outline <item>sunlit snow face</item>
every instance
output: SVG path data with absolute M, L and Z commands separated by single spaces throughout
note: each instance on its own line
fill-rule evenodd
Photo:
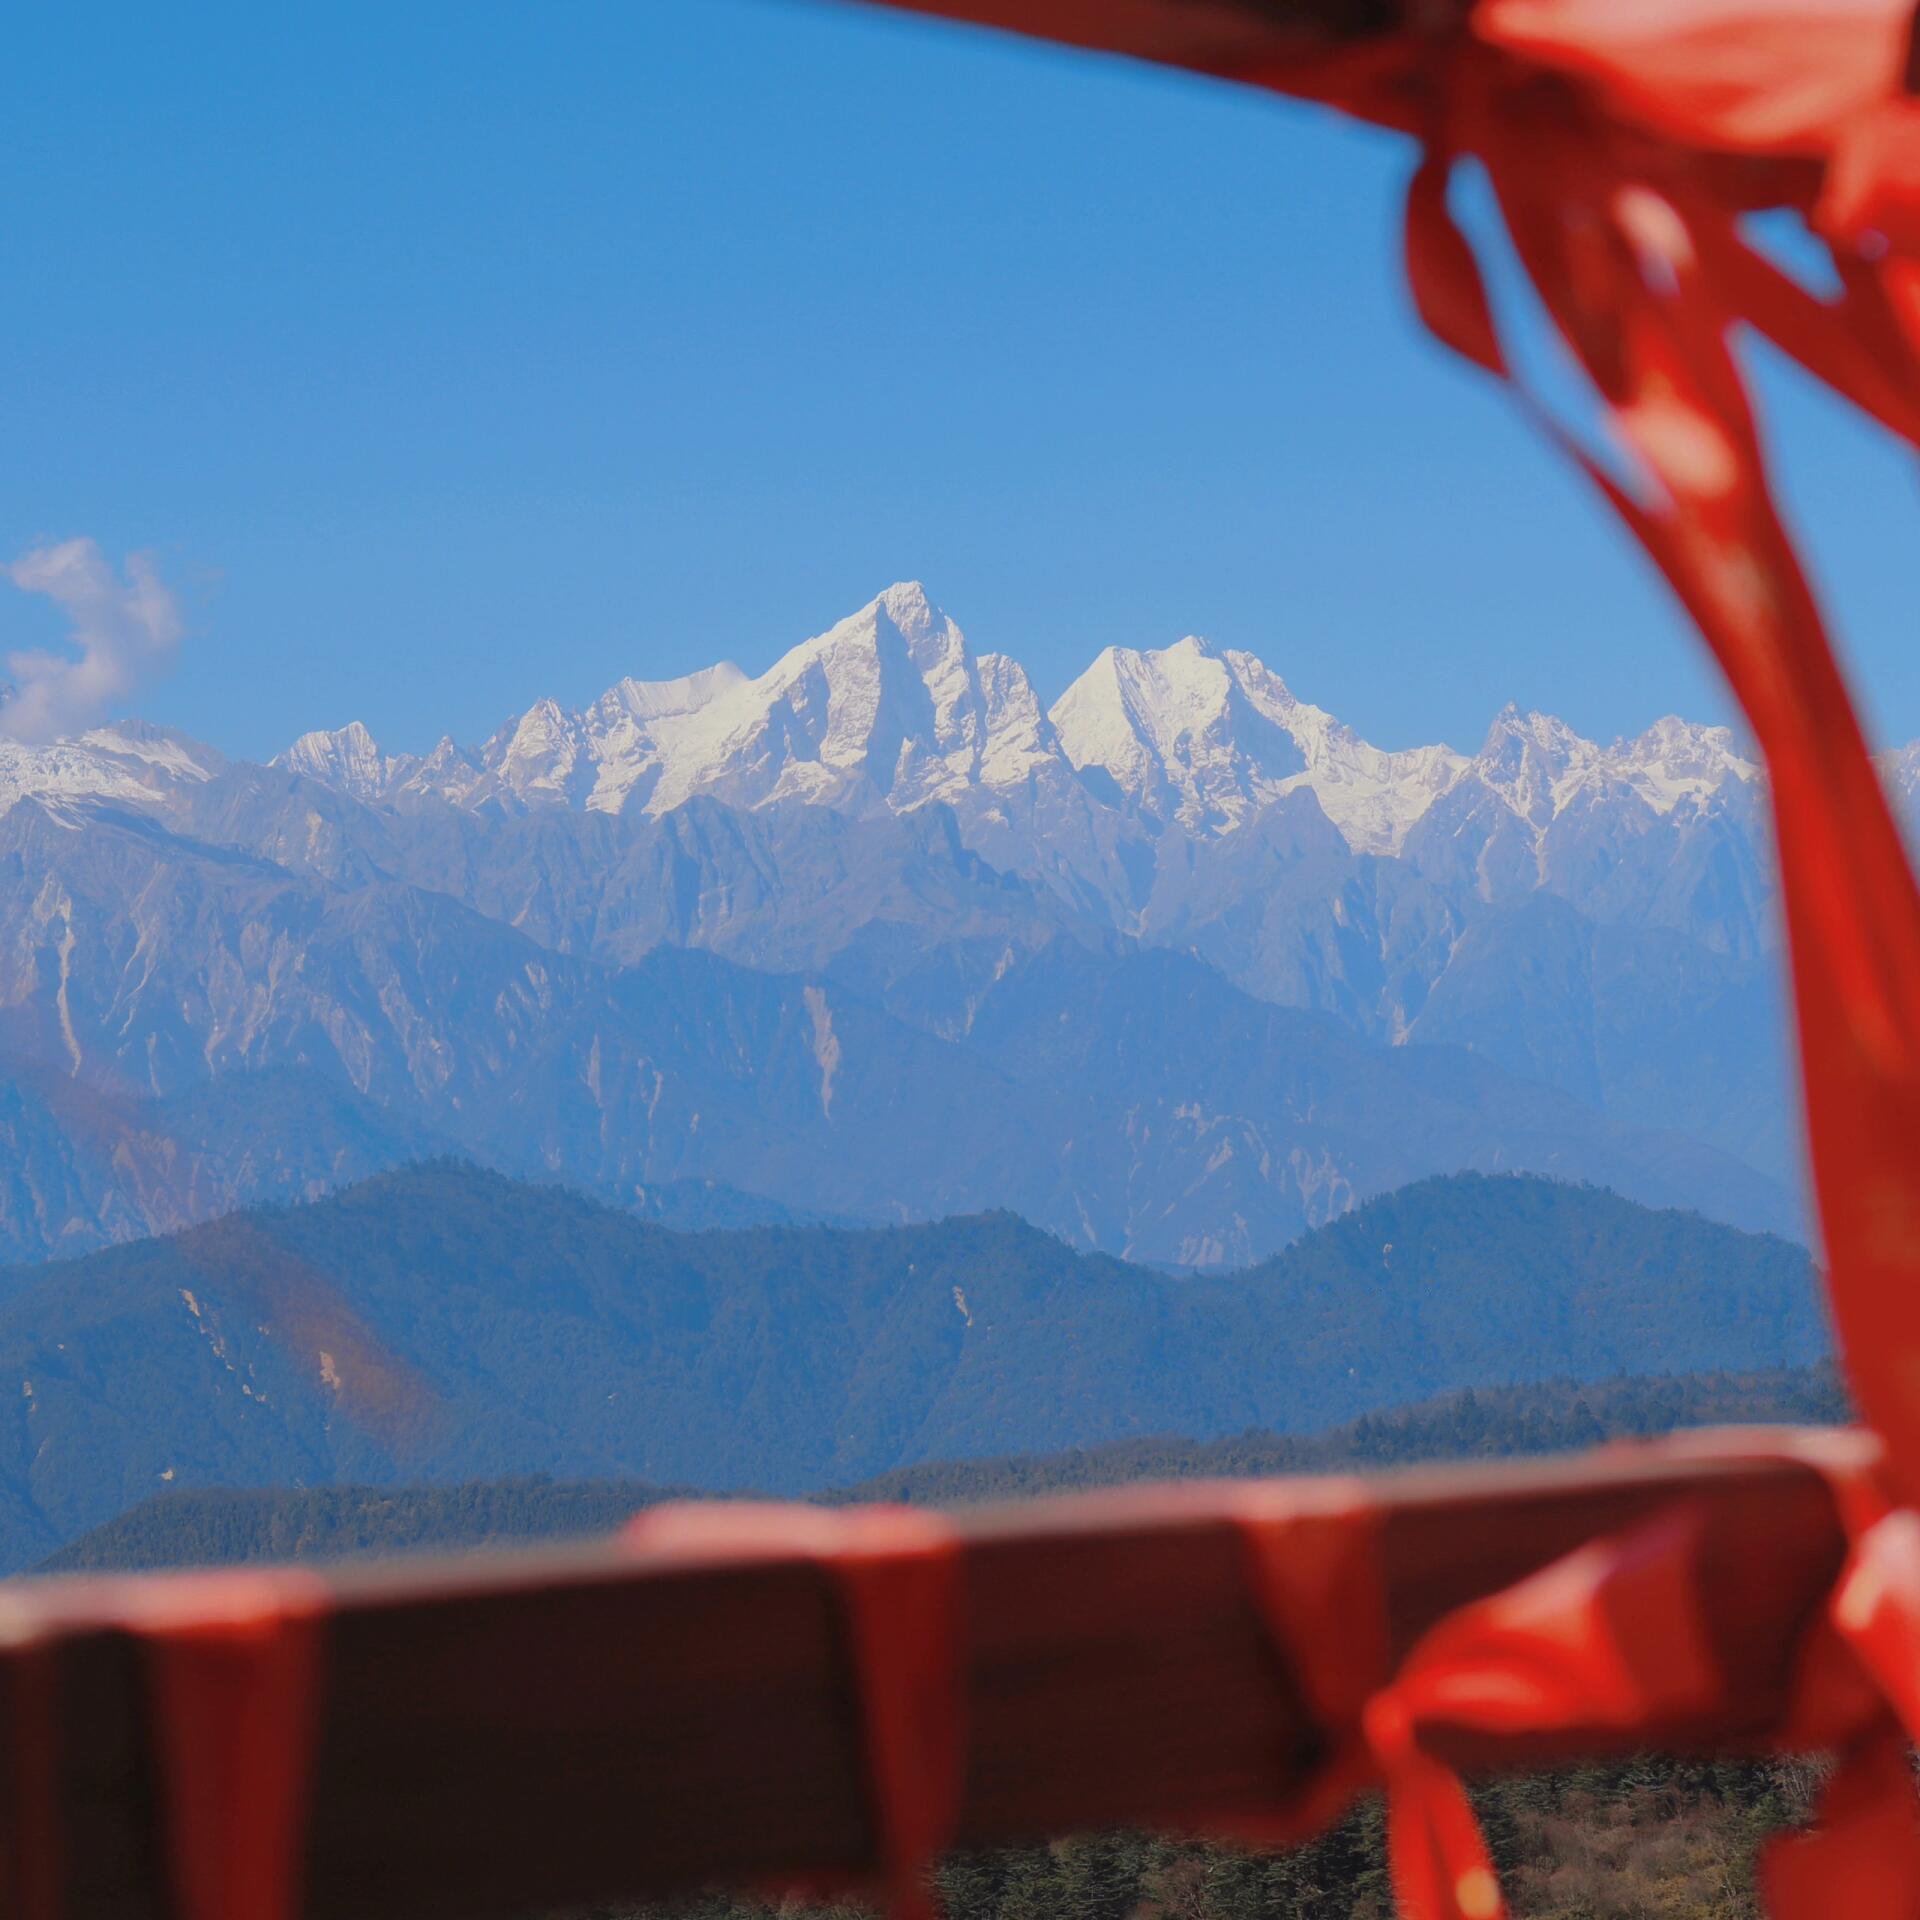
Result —
M 1547 716 L 1505 709 L 1472 756 L 1440 744 L 1387 753 L 1294 693 L 1258 656 L 1190 636 L 1164 649 L 1107 648 L 1046 712 L 1020 663 L 1005 654 L 978 654 L 918 583 L 902 583 L 752 677 L 728 661 L 670 681 L 623 680 L 577 713 L 544 699 L 471 751 L 445 738 L 429 755 L 388 755 L 360 723 L 301 736 L 276 764 L 366 802 L 430 796 L 464 808 L 492 805 L 665 813 L 702 794 L 751 808 L 791 801 L 905 812 L 940 802 L 1001 844 L 1024 810 L 1045 810 L 1055 858 L 1115 831 L 1177 829 L 1206 838 L 1231 834 L 1276 802 L 1304 788 L 1353 852 L 1393 855 L 1441 796 L 1468 785 L 1537 833 L 1572 808 L 1630 795 L 1661 816 L 1747 793 L 1758 774 L 1727 731 L 1664 718 L 1636 739 L 1601 747 Z M 218 758 L 180 740 L 120 728 L 46 750 L 0 745 L 0 805 L 27 791 L 147 801 L 177 780 L 203 778 Z M 1895 784 L 1920 784 L 1920 748 L 1888 760 Z

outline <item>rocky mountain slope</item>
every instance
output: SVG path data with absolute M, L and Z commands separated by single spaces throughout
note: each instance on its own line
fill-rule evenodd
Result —
M 1541 715 L 1499 714 L 1479 750 L 1380 751 L 1291 691 L 1254 655 L 1190 639 L 1154 652 L 1109 647 L 1048 712 L 1012 658 L 978 653 L 918 586 L 898 586 L 753 677 L 727 664 L 671 682 L 624 681 L 580 713 L 541 702 L 478 746 L 390 755 L 359 725 L 307 735 L 266 768 L 132 722 L 45 749 L 0 745 L 0 1249 L 19 1257 L 83 1248 L 264 1198 L 304 1195 L 446 1145 L 660 1212 L 730 1188 L 743 1206 L 901 1219 L 1002 1204 L 1107 1251 L 1200 1264 L 1255 1258 L 1366 1194 L 1431 1171 L 1512 1166 L 1604 1181 L 1749 1225 L 1798 1226 L 1798 1170 L 1758 772 L 1726 732 L 1673 721 L 1604 747 Z M 1887 762 L 1903 795 L 1920 775 L 1920 748 Z
M 828 973 L 770 973 L 670 942 L 621 967 L 550 946 L 441 892 L 370 874 L 339 885 L 118 812 L 66 819 L 29 800 L 0 818 L 0 869 L 40 876 L 34 885 L 0 889 L 0 1018 L 16 1068 L 0 1118 L 12 1177 L 0 1176 L 0 1243 L 16 1258 L 184 1224 L 239 1203 L 304 1195 L 449 1145 L 511 1172 L 557 1177 L 643 1209 L 663 1189 L 742 1187 L 785 1208 L 887 1220 L 1006 1206 L 1087 1246 L 1182 1265 L 1236 1263 L 1270 1251 L 1363 1198 L 1446 1165 L 1589 1178 L 1655 1204 L 1706 1198 L 1726 1217 L 1787 1227 L 1791 1208 L 1762 1174 L 1671 1131 L 1634 1128 L 1460 1047 L 1375 1047 L 1333 1018 L 1254 999 L 1190 956 L 1072 938 L 895 948 L 882 924 Z

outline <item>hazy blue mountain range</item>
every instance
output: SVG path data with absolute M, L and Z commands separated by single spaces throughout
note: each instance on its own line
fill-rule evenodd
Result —
M 1804 1364 L 1825 1351 L 1821 1315 L 1808 1256 L 1789 1243 L 1533 1177 L 1439 1177 L 1366 1203 L 1261 1265 L 1222 1276 L 1172 1275 L 1072 1248 L 1005 1213 L 881 1230 L 790 1226 L 679 1234 L 570 1193 L 447 1162 L 372 1178 L 314 1204 L 240 1214 L 171 1235 L 0 1276 L 0 1537 L 17 1568 L 164 1487 L 490 1479 L 532 1473 L 796 1493 L 934 1460 L 1095 1444 L 1168 1431 L 1204 1438 L 1257 1427 L 1299 1433 L 1450 1388 L 1567 1377 Z
M 1597 1182 L 1747 1226 L 1803 1231 L 1758 771 L 1726 732 L 1672 721 L 1605 748 L 1540 715 L 1500 714 L 1480 750 L 1382 752 L 1292 693 L 1253 655 L 1189 640 L 1153 653 L 1109 648 L 1048 712 L 1007 655 L 977 654 L 917 587 L 897 587 L 753 679 L 729 666 L 670 683 L 623 682 L 579 714 L 542 701 L 480 746 L 390 756 L 358 726 L 306 735 L 271 767 L 234 762 L 182 736 L 128 723 L 45 749 L 0 743 L 0 1256 L 63 1254 L 330 1187 L 440 1150 L 571 1183 L 668 1222 L 920 1217 L 1005 1206 L 1087 1248 L 1194 1267 L 1255 1260 L 1362 1199 L 1432 1172 L 1514 1168 Z M 1920 769 L 1913 749 L 1887 763 L 1903 795 Z

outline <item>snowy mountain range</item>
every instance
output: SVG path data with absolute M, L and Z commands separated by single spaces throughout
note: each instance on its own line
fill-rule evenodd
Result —
M 1253 1258 L 1395 1181 L 1468 1166 L 1536 1168 L 1791 1231 L 1801 1221 L 1759 771 L 1728 732 L 1671 719 L 1608 746 L 1509 707 L 1472 755 L 1437 746 L 1387 753 L 1299 698 L 1256 656 L 1190 637 L 1157 651 L 1108 647 L 1048 710 L 1016 660 L 976 652 L 919 585 L 903 584 L 752 676 L 727 662 L 672 682 L 623 681 L 577 713 L 542 700 L 478 746 L 389 755 L 360 724 L 305 734 L 268 767 L 231 760 L 177 733 L 128 722 L 45 748 L 0 744 L 0 1248 L 22 1258 L 81 1248 L 253 1199 L 307 1193 L 432 1149 L 567 1179 L 659 1216 L 907 1218 L 1004 1204 L 1086 1246 L 1194 1266 Z M 1920 779 L 1920 745 L 1886 761 L 1903 801 Z
M 659 816 L 702 794 L 748 809 L 796 801 L 855 809 L 881 804 L 897 814 L 940 802 L 974 817 L 1025 817 L 1042 794 L 1198 835 L 1226 835 L 1293 791 L 1308 790 L 1354 853 L 1393 854 L 1442 796 L 1477 780 L 1537 833 L 1574 805 L 1630 793 L 1660 815 L 1747 794 L 1758 772 L 1725 731 L 1666 718 L 1637 739 L 1602 748 L 1543 715 L 1503 711 L 1477 756 L 1438 746 L 1383 753 L 1322 710 L 1302 701 L 1256 656 L 1189 636 L 1159 651 L 1108 647 L 1047 711 L 1024 668 L 1004 654 L 977 654 L 919 583 L 901 583 L 752 679 L 729 661 L 664 683 L 625 679 L 578 713 L 544 699 L 472 751 L 445 740 L 428 756 L 386 755 L 361 725 L 304 735 L 275 763 L 375 803 L 428 795 L 467 808 L 562 805 L 615 813 L 634 807 Z

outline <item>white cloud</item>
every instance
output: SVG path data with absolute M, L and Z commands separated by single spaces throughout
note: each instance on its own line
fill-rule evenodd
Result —
M 38 743 L 79 733 L 106 716 L 167 662 L 184 632 L 179 606 L 145 554 L 128 557 L 123 581 L 94 540 L 79 538 L 32 550 L 0 571 L 17 589 L 49 598 L 70 620 L 69 651 L 23 650 L 6 655 L 4 672 L 13 685 L 0 699 L 0 735 Z

